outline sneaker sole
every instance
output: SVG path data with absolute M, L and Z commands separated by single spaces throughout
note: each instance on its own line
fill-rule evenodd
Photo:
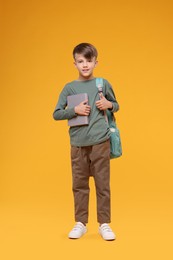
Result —
M 76 237 L 68 236 L 69 239 L 74 239 L 75 240 L 81 238 L 85 233 L 86 235 L 87 230 L 85 230 L 83 234 L 79 237 Z
M 112 238 L 104 238 L 102 235 L 100 231 L 99 232 L 100 236 L 106 241 L 112 241 L 116 240 L 116 237 Z

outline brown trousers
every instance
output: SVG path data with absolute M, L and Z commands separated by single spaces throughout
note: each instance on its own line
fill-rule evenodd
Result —
M 97 202 L 97 219 L 99 223 L 110 223 L 110 143 L 108 139 L 107 141 L 96 145 L 84 147 L 80 147 L 72 146 L 71 149 L 71 159 L 72 167 L 73 187 L 74 201 L 75 211 L 75 221 L 77 222 L 88 223 L 88 216 L 89 194 L 90 189 L 89 186 L 89 177 L 93 176 L 95 182 Z

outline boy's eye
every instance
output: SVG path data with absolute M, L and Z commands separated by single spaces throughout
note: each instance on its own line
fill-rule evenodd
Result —
M 83 63 L 85 61 L 81 60 L 78 60 L 77 63 Z M 89 63 L 93 61 L 90 59 L 86 61 L 89 62 Z

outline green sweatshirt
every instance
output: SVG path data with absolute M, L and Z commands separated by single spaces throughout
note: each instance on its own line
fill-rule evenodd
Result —
M 52 117 L 56 120 L 61 120 L 70 119 L 77 116 L 75 113 L 74 108 L 67 108 L 67 96 L 77 94 L 84 93 L 88 93 L 88 100 L 91 107 L 91 111 L 89 117 L 89 125 L 85 126 L 74 126 L 69 128 L 70 142 L 72 146 L 88 146 L 98 144 L 103 142 L 110 138 L 110 131 L 107 123 L 104 116 L 103 111 L 101 111 L 96 107 L 95 102 L 99 100 L 98 90 L 96 86 L 96 78 L 90 80 L 84 81 L 79 81 L 75 80 L 69 83 L 67 83 L 60 94 L 59 99 Z M 103 87 L 103 94 L 107 100 L 109 100 L 113 105 L 112 112 L 115 112 L 119 110 L 119 106 L 116 100 L 114 92 L 109 82 L 105 79 L 103 79 L 104 86 Z

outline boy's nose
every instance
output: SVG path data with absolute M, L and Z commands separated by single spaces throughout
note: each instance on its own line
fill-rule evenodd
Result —
M 84 62 L 83 65 L 83 67 L 87 67 L 87 62 Z

